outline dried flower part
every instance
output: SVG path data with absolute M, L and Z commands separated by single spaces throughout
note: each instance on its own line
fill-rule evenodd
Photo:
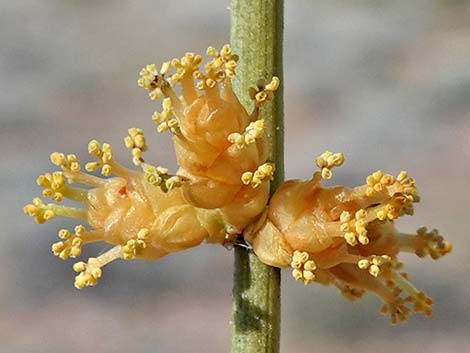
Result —
M 149 91 L 153 99 L 157 97 L 163 98 L 163 112 L 154 114 L 152 118 L 157 125 L 157 132 L 169 131 L 174 134 L 173 139 L 177 161 L 180 167 L 178 175 L 185 177 L 186 181 L 182 186 L 186 200 L 196 207 L 220 210 L 226 222 L 239 232 L 263 211 L 269 195 L 269 177 L 259 178 L 253 176 L 253 182 L 246 183 L 248 173 L 256 174 L 266 162 L 268 152 L 265 134 L 264 120 L 259 118 L 260 106 L 271 100 L 280 83 L 278 78 L 274 77 L 267 85 L 259 81 L 256 88 L 252 88 L 249 93 L 254 102 L 254 109 L 250 114 L 244 109 L 233 92 L 231 80 L 235 77 L 238 58 L 227 44 L 219 51 L 210 46 L 206 53 L 209 57 L 209 61 L 202 65 L 202 56 L 187 52 L 181 59 L 170 59 L 171 66 L 177 71 L 169 76 L 170 66 L 165 63 L 158 72 L 155 65 L 147 65 L 140 73 L 139 85 Z M 181 89 L 181 98 L 175 91 L 177 84 Z
M 316 160 L 321 171 L 315 172 L 311 180 L 306 181 L 294 180 L 285 182 L 273 195 L 268 210 L 261 218 L 246 229 L 244 235 L 261 261 L 272 266 L 293 268 L 293 277 L 306 283 L 315 282 L 335 285 L 348 299 L 357 299 L 367 292 L 375 293 L 385 303 L 381 311 L 389 314 L 393 324 L 407 319 L 412 312 L 423 313 L 427 316 L 431 315 L 431 300 L 411 284 L 398 259 L 399 252 L 410 252 L 422 257 L 427 256 L 436 259 L 450 252 L 451 247 L 436 230 L 430 232 L 424 227 L 419 228 L 416 234 L 399 233 L 393 222 L 399 217 L 413 214 L 413 203 L 419 201 L 415 181 L 402 172 L 395 177 L 378 172 L 368 176 L 365 185 L 350 189 L 340 186 L 326 188 L 319 184 L 325 176 L 325 171 L 342 164 L 344 160 L 343 155 L 326 152 Z
M 38 198 L 34 198 L 31 204 L 24 206 L 24 212 L 34 218 L 37 223 L 42 223 L 57 216 L 75 218 L 88 225 L 88 230 L 82 225 L 76 226 L 73 233 L 65 229 L 59 231 L 60 241 L 52 244 L 52 250 L 55 255 L 64 260 L 70 257 L 74 258 L 81 255 L 83 245 L 93 242 L 105 242 L 115 245 L 112 249 L 95 258 L 90 258 L 87 263 L 79 262 L 73 267 L 78 273 L 74 284 L 78 288 L 95 285 L 102 274 L 101 268 L 115 259 L 157 259 L 170 253 L 180 251 L 197 245 L 206 240 L 211 243 L 225 243 L 228 229 L 219 210 L 199 210 L 186 202 L 179 187 L 184 181 L 182 177 L 169 174 L 167 169 L 143 163 L 141 153 L 147 149 L 142 130 L 135 128 L 127 130 L 129 134 L 124 140 L 126 147 L 132 150 L 134 163 L 142 165 L 143 173 L 129 170 L 114 160 L 111 147 L 107 144 L 93 140 L 88 145 L 88 151 L 99 161 L 87 164 L 86 170 L 106 169 L 105 175 L 112 173 L 117 176 L 105 179 L 82 172 L 75 155 L 66 156 L 56 152 L 51 155 L 51 161 L 62 169 L 62 171 L 46 173 L 38 178 L 37 184 L 44 188 L 43 195 L 52 198 L 57 202 L 65 198 L 81 203 L 81 207 L 62 206 L 54 203 L 45 204 Z M 92 188 L 71 187 L 72 183 L 81 184 Z

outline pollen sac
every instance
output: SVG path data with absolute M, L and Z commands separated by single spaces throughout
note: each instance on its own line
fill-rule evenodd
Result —
M 262 262 L 275 267 L 290 267 L 294 278 L 305 283 L 317 282 L 336 286 L 348 299 L 356 299 L 366 292 L 372 292 L 384 302 L 381 312 L 389 314 L 393 324 L 405 320 L 414 312 L 430 316 L 432 300 L 412 285 L 398 257 L 401 252 L 414 253 L 418 256 L 437 259 L 451 251 L 451 245 L 435 230 L 430 231 L 421 226 L 416 233 L 408 234 L 397 231 L 394 221 L 401 216 L 413 214 L 413 204 L 419 201 L 415 181 L 404 172 L 394 176 L 377 171 L 366 178 L 365 184 L 354 188 L 347 188 L 342 186 L 322 187 L 320 181 L 331 174 L 326 171 L 343 163 L 343 155 L 326 152 L 316 159 L 320 171 L 315 172 L 311 180 L 293 180 L 285 182 L 274 194 L 267 210 L 259 219 L 245 230 L 245 238 Z
M 161 70 L 157 71 L 155 65 L 149 65 L 141 71 L 139 85 L 148 90 L 152 96 L 155 91 L 163 98 L 162 112 L 154 113 L 152 119 L 156 122 L 158 132 L 170 132 L 174 135 L 173 139 L 177 161 L 180 167 L 178 174 L 186 179 L 182 186 L 185 199 L 193 206 L 206 209 L 219 209 L 225 222 L 240 233 L 252 220 L 262 212 L 268 200 L 270 175 L 252 177 L 248 183 L 246 175 L 260 174 L 259 170 L 267 161 L 268 149 L 265 133 L 265 120 L 259 117 L 260 107 L 271 100 L 280 83 L 277 77 L 272 78 L 267 84 L 260 82 L 249 93 L 254 103 L 253 112 L 247 112 L 236 97 L 232 89 L 232 80 L 236 75 L 237 58 L 228 44 L 219 51 L 212 47 L 207 48 L 208 63 L 202 64 L 202 56 L 187 52 L 182 58 L 170 60 L 171 66 L 176 73 L 170 74 L 170 66 L 163 64 Z M 178 96 L 176 89 L 180 89 L 182 96 Z

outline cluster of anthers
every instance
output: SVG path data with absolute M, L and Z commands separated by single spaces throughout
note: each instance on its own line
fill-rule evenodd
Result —
M 171 100 L 170 98 L 166 98 L 162 100 L 162 107 L 163 109 L 161 113 L 155 111 L 152 116 L 152 120 L 156 123 L 157 127 L 157 132 L 162 133 L 168 131 L 174 134 L 179 134 L 180 132 L 179 123 L 174 114 L 172 110 Z
M 307 284 L 314 282 L 338 287 L 345 297 L 352 300 L 362 297 L 365 292 L 373 292 L 384 302 L 381 312 L 388 314 L 393 324 L 407 319 L 413 312 L 432 315 L 431 300 L 411 283 L 398 258 L 399 252 L 410 252 L 422 257 L 427 256 L 437 259 L 450 252 L 452 246 L 435 230 L 429 232 L 423 227 L 418 229 L 417 234 L 406 234 L 397 231 L 393 222 L 399 217 L 413 214 L 413 203 L 418 202 L 419 198 L 414 180 L 408 177 L 407 172 L 400 172 L 396 178 L 378 171 L 367 177 L 365 185 L 350 189 L 342 186 L 322 187 L 321 179 L 331 179 L 331 169 L 343 164 L 344 158 L 342 153 L 325 152 L 315 160 L 320 170 L 309 180 L 291 180 L 284 183 L 274 194 L 262 221 L 248 228 L 245 237 L 261 261 L 273 266 L 291 268 L 293 278 Z
M 109 176 L 112 171 L 111 162 L 113 158 L 112 148 L 108 143 L 104 143 L 101 145 L 97 140 L 93 140 L 88 143 L 88 153 L 96 157 L 97 161 L 95 162 L 90 162 L 85 165 L 85 171 L 92 172 L 101 167 L 101 174 L 105 176 Z
M 344 162 L 344 157 L 342 153 L 334 153 L 327 151 L 317 157 L 316 162 L 317 166 L 321 169 L 321 175 L 323 179 L 332 179 L 332 168 L 341 166 Z
M 312 282 L 315 278 L 314 272 L 317 268 L 315 262 L 311 260 L 309 254 L 306 252 L 301 252 L 297 250 L 293 253 L 291 265 L 292 269 L 292 275 L 295 280 L 302 281 L 306 285 Z
M 52 244 L 52 252 L 61 259 L 65 260 L 70 257 L 74 258 L 81 255 L 81 249 L 83 241 L 82 242 L 81 236 L 85 231 L 84 225 L 79 225 L 74 228 L 75 234 L 70 233 L 67 229 L 62 229 L 58 232 L 58 236 L 63 240 Z
M 61 170 L 41 175 L 36 182 L 43 189 L 42 196 L 59 203 L 64 198 L 80 203 L 82 207 L 63 206 L 56 203 L 45 204 L 39 197 L 23 208 L 39 224 L 58 216 L 76 218 L 90 227 L 78 225 L 73 232 L 63 229 L 59 231 L 60 241 L 53 244 L 52 252 L 63 260 L 80 256 L 83 244 L 100 241 L 113 244 L 112 248 L 95 258 L 73 265 L 76 272 L 75 287 L 94 286 L 102 275 L 102 267 L 116 259 L 158 259 L 168 254 L 197 246 L 203 241 L 225 245 L 239 236 L 243 237 L 261 261 L 268 265 L 291 269 L 293 278 L 306 284 L 314 282 L 336 286 L 348 299 L 357 299 L 367 292 L 375 293 L 384 303 L 381 311 L 390 315 L 392 323 L 406 319 L 413 311 L 431 315 L 432 300 L 412 285 L 398 260 L 399 252 L 410 252 L 422 257 L 437 259 L 450 252 L 451 247 L 436 230 L 429 231 L 423 226 L 414 235 L 396 231 L 394 221 L 400 216 L 413 214 L 413 203 L 420 201 L 415 182 L 405 171 L 394 176 L 377 171 L 368 176 L 364 185 L 352 188 L 340 186 L 322 187 L 321 180 L 332 178 L 332 169 L 345 163 L 343 153 L 325 152 L 315 159 L 318 170 L 310 180 L 290 180 L 281 185 L 269 200 L 269 184 L 274 175 L 275 165 L 268 161 L 269 149 L 265 132 L 269 120 L 262 117 L 262 106 L 272 100 L 280 82 L 276 76 L 268 82 L 261 80 L 247 92 L 254 105 L 250 113 L 240 104 L 232 89 L 232 79 L 236 74 L 238 58 L 227 44 L 219 51 L 212 47 L 206 49 L 209 60 L 201 70 L 202 57 L 192 52 L 163 63 L 159 71 L 154 63 L 140 70 L 138 85 L 149 91 L 151 100 L 162 99 L 163 112 L 155 112 L 152 117 L 158 132 L 171 131 L 179 170 L 173 175 L 165 167 L 149 164 L 142 156 L 148 149 L 142 129 L 130 128 L 124 140 L 125 147 L 131 151 L 133 163 L 142 171 L 132 171 L 116 162 L 110 145 L 93 140 L 88 143 L 88 151 L 96 160 L 86 164 L 83 172 L 75 154 L 51 153 L 50 160 Z M 89 174 L 99 169 L 104 178 Z M 71 185 L 80 184 L 86 188 Z
M 386 264 L 390 264 L 392 260 L 390 256 L 386 255 L 376 256 L 378 255 L 372 255 L 367 258 L 366 258 L 359 260 L 357 264 L 360 269 L 364 270 L 368 270 L 368 271 L 372 276 L 377 277 L 383 270 L 383 265 Z
M 149 229 L 145 228 L 141 228 L 137 234 L 137 238 L 128 240 L 126 244 L 122 248 L 122 257 L 126 260 L 131 259 L 135 259 L 139 252 L 147 247 L 146 241 L 149 239 L 150 233 Z
M 182 177 L 175 175 L 170 175 L 168 169 L 160 166 L 153 166 L 149 164 L 144 164 L 143 166 L 144 180 L 151 185 L 160 187 L 162 191 L 167 192 L 177 187 L 181 186 L 183 181 Z
M 265 128 L 264 119 L 260 119 L 250 123 L 245 130 L 245 132 L 241 134 L 236 132 L 229 135 L 228 137 L 228 141 L 236 145 L 238 149 L 242 149 L 247 146 L 253 143 L 262 136 Z
M 274 164 L 270 163 L 265 163 L 257 168 L 256 172 L 247 172 L 243 173 L 241 179 L 244 185 L 251 185 L 251 187 L 256 188 L 260 186 L 263 181 L 268 180 L 272 180 L 274 175 L 275 169 Z
M 133 158 L 133 163 L 137 166 L 141 165 L 144 161 L 142 157 L 143 152 L 147 151 L 147 147 L 144 135 L 142 129 L 135 128 L 128 129 L 128 135 L 124 139 L 124 143 L 127 149 L 131 149 Z

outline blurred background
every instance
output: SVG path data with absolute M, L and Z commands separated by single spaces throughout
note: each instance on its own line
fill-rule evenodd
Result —
M 49 251 L 58 229 L 75 225 L 61 218 L 39 226 L 22 214 L 22 206 L 41 192 L 34 182 L 38 175 L 53 169 L 48 156 L 54 150 L 75 154 L 86 161 L 86 141 L 95 138 L 112 143 L 119 161 L 131 161 L 121 141 L 129 127 L 145 128 L 153 161 L 176 168 L 169 136 L 154 134 L 150 116 L 157 107 L 136 84 L 140 68 L 150 62 L 158 63 L 189 51 L 203 53 L 208 45 L 219 47 L 229 40 L 229 1 L 204 0 L 194 1 L 143 1 L 1 0 L 0 7 L 0 185 L 0 339 L 3 353 L 24 353 L 217 352 L 229 351 L 233 253 L 222 248 L 207 245 L 153 262 L 118 262 L 108 265 L 98 286 L 79 291 L 73 287 L 72 261 L 61 262 Z M 352 304 L 343 299 L 335 288 L 299 285 L 285 270 L 282 286 L 282 352 L 462 352 L 469 351 L 470 303 L 468 202 L 470 195 L 468 186 L 470 143 L 470 1 L 379 1 L 285 0 L 285 62 L 286 174 L 288 178 L 309 178 L 314 168 L 314 157 L 327 150 L 345 152 L 346 164 L 335 173 L 334 182 L 352 186 L 362 183 L 365 177 L 377 168 L 395 174 L 404 169 L 417 179 L 422 198 L 414 216 L 399 221 L 401 230 L 411 232 L 423 224 L 439 228 L 454 245 L 454 253 L 436 263 L 411 256 L 403 257 L 413 282 L 435 299 L 434 318 L 412 317 L 406 325 L 389 327 L 388 318 L 378 314 L 379 301 L 371 296 Z M 107 249 L 106 245 L 87 246 L 83 256 L 93 256 Z

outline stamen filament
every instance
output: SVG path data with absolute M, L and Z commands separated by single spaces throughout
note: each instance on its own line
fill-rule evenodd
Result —
M 46 204 L 46 209 L 53 211 L 56 216 L 68 217 L 69 218 L 79 219 L 85 221 L 86 221 L 87 217 L 87 213 L 86 209 L 82 208 L 77 208 L 66 206 L 59 205 L 55 204 Z
M 107 180 L 93 175 L 83 173 L 83 172 L 76 173 L 70 172 L 64 172 L 64 175 L 69 179 L 75 183 L 77 183 L 93 187 L 101 187 L 106 185 L 107 184 Z

